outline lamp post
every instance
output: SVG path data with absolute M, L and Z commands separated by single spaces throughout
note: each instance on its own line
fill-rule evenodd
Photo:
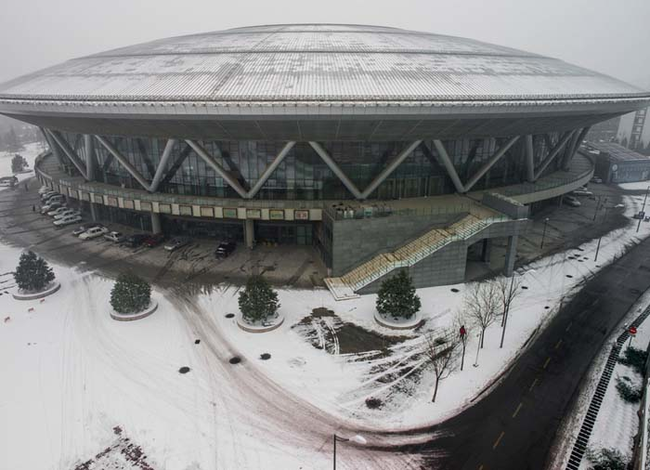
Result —
M 648 191 L 650 191 L 650 185 L 646 190 L 646 191 L 641 212 L 639 214 L 639 219 L 636 231 L 636 233 L 638 233 L 640 228 L 641 222 L 645 216 L 645 212 L 644 212 L 647 199 L 648 195 Z
M 541 240 L 540 249 L 543 249 L 545 237 L 545 235 L 549 218 L 545 218 L 544 223 L 542 238 Z
M 508 293 L 508 302 L 506 307 L 504 311 L 504 315 L 502 333 L 501 337 L 500 348 L 503 347 L 506 329 L 509 313 L 510 305 L 512 301 L 514 285 L 514 281 L 516 274 L 512 273 L 511 281 Z
M 345 438 L 341 437 L 334 433 L 333 436 L 333 470 L 336 470 L 336 466 L 337 456 L 336 452 L 337 450 L 337 442 L 347 442 L 351 441 L 361 445 L 367 444 L 366 439 L 362 436 L 356 435 L 351 438 Z

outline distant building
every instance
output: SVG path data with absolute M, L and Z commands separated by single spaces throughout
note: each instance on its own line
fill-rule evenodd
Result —
M 595 175 L 603 179 L 604 183 L 621 183 L 643 181 L 650 179 L 650 157 L 646 156 L 615 143 L 589 143 L 587 146 L 589 153 L 595 157 L 596 161 L 596 166 Z
M 594 124 L 589 131 L 585 139 L 589 142 L 611 142 L 616 140 L 620 124 L 620 116 L 600 123 Z
M 635 112 L 627 114 L 621 117 L 618 129 L 617 138 L 618 142 L 625 147 L 637 151 L 646 155 L 650 155 L 650 117 L 648 117 L 648 107 Z

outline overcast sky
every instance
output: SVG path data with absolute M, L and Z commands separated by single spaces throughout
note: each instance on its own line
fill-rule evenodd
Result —
M 259 24 L 321 22 L 375 24 L 472 38 L 554 57 L 617 77 L 650 89 L 650 0 L 331 0 L 109 0 L 3 0 L 0 21 L 0 82 L 76 57 L 159 38 Z

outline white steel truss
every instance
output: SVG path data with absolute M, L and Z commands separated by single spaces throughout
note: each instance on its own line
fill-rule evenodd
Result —
M 432 140 L 438 156 L 458 193 L 464 194 L 470 191 L 519 139 L 523 137 L 526 175 L 526 181 L 535 182 L 564 148 L 563 167 L 569 164 L 572 158 L 590 128 L 586 127 L 565 132 L 555 145 L 551 144 L 550 136 L 544 135 L 549 152 L 537 168 L 534 167 L 534 143 L 532 135 L 514 136 L 505 141 L 465 183 L 462 182 L 444 145 L 441 140 Z M 53 130 L 41 129 L 54 152 L 67 157 L 87 181 L 93 180 L 97 164 L 93 140 L 97 140 L 124 169 L 147 191 L 153 193 L 159 190 L 160 184 L 178 171 L 178 166 L 167 169 L 175 147 L 180 141 L 176 139 L 168 139 L 156 168 L 149 164 L 149 171 L 154 173 L 150 183 L 109 140 L 98 135 L 84 135 L 85 161 L 78 156 L 65 138 Z M 259 192 L 296 144 L 296 141 L 288 141 L 268 165 L 249 191 L 242 177 L 237 178 L 216 159 L 206 151 L 199 142 L 189 139 L 183 140 L 188 146 L 187 151 L 192 150 L 244 199 L 253 199 Z M 362 191 L 355 184 L 343 171 L 319 142 L 309 141 L 309 145 L 357 200 L 365 200 L 422 144 L 422 140 L 415 140 L 408 143 Z M 222 156 L 217 146 L 218 158 Z

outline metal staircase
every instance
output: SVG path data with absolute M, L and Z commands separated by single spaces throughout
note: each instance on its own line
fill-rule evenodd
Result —
M 324 280 L 328 288 L 336 300 L 345 300 L 359 297 L 357 291 L 385 275 L 396 269 L 412 266 L 445 246 L 456 241 L 465 240 L 478 233 L 492 224 L 511 220 L 507 217 L 490 211 L 482 210 L 467 215 L 449 227 L 432 229 L 416 239 L 400 247 L 393 252 L 380 254 L 350 271 L 341 277 L 328 278 Z

